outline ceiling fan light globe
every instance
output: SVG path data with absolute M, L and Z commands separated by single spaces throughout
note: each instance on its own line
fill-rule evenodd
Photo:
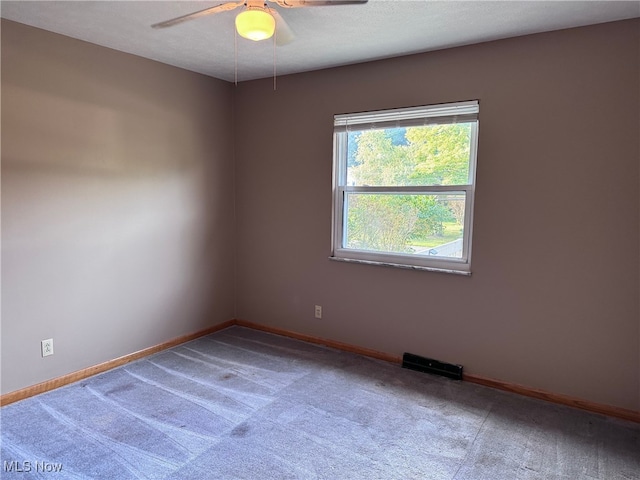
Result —
M 275 18 L 268 12 L 262 9 L 247 9 L 236 16 L 235 22 L 237 31 L 240 36 L 255 41 L 265 40 L 272 37 L 275 31 Z

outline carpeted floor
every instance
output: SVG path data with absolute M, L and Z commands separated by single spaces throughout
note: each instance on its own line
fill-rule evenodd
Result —
M 640 479 L 640 425 L 592 414 L 479 386 L 406 370 L 392 364 L 239 327 L 233 327 L 63 388 L 1 408 L 1 478 L 143 479 L 448 479 L 526 480 L 579 479 Z

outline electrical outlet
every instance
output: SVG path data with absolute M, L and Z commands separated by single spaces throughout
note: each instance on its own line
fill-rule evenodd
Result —
M 322 306 L 318 305 L 315 305 L 315 318 L 320 319 L 322 318 Z
M 42 357 L 47 357 L 45 356 L 53 355 L 54 352 L 53 347 L 53 339 L 42 340 L 41 345 Z

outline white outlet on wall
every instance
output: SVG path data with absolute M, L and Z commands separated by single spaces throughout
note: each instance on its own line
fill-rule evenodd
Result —
M 45 356 L 53 355 L 54 352 L 53 347 L 53 339 L 48 339 L 46 340 L 42 340 L 41 345 L 42 357 L 47 357 Z
M 318 305 L 315 305 L 315 318 L 320 319 L 322 318 L 322 306 Z

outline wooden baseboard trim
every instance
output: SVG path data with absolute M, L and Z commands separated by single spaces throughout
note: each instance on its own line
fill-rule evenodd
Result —
M 609 416 L 640 423 L 640 412 L 583 400 L 568 396 L 492 379 L 473 374 L 464 373 L 462 380 L 489 387 L 551 402 Z M 235 320 L 236 325 L 263 331 L 333 348 L 374 358 L 398 364 L 402 364 L 402 357 L 397 356 L 344 343 L 299 333 L 242 320 Z
M 244 320 L 236 320 L 236 325 L 241 326 L 300 340 L 310 343 L 321 345 L 344 351 L 399 364 L 402 362 L 401 357 L 341 342 L 299 333 L 287 330 L 246 321 Z
M 96 365 L 31 386 L 15 391 L 0 396 L 0 406 L 4 406 L 78 381 L 86 378 L 112 369 L 178 345 L 215 332 L 231 326 L 235 324 L 235 320 L 230 320 L 202 330 L 176 338 L 166 342 Z
M 230 320 L 197 332 L 179 337 L 164 343 L 157 345 L 87 368 L 0 396 L 0 406 L 7 405 L 69 384 L 106 371 L 212 333 L 236 325 L 279 335 L 295 339 L 373 358 L 396 364 L 402 364 L 402 357 L 390 354 L 341 342 L 247 321 L 243 320 Z M 591 412 L 635 422 L 640 424 L 640 411 L 636 411 L 583 400 L 568 396 L 492 379 L 478 375 L 463 373 L 463 380 L 485 386 L 584 410 Z
M 601 404 L 584 400 L 561 394 L 559 394 L 488 378 L 473 374 L 463 374 L 463 380 L 473 383 L 493 388 L 555 403 L 609 416 L 640 423 L 640 412 L 623 408 Z

